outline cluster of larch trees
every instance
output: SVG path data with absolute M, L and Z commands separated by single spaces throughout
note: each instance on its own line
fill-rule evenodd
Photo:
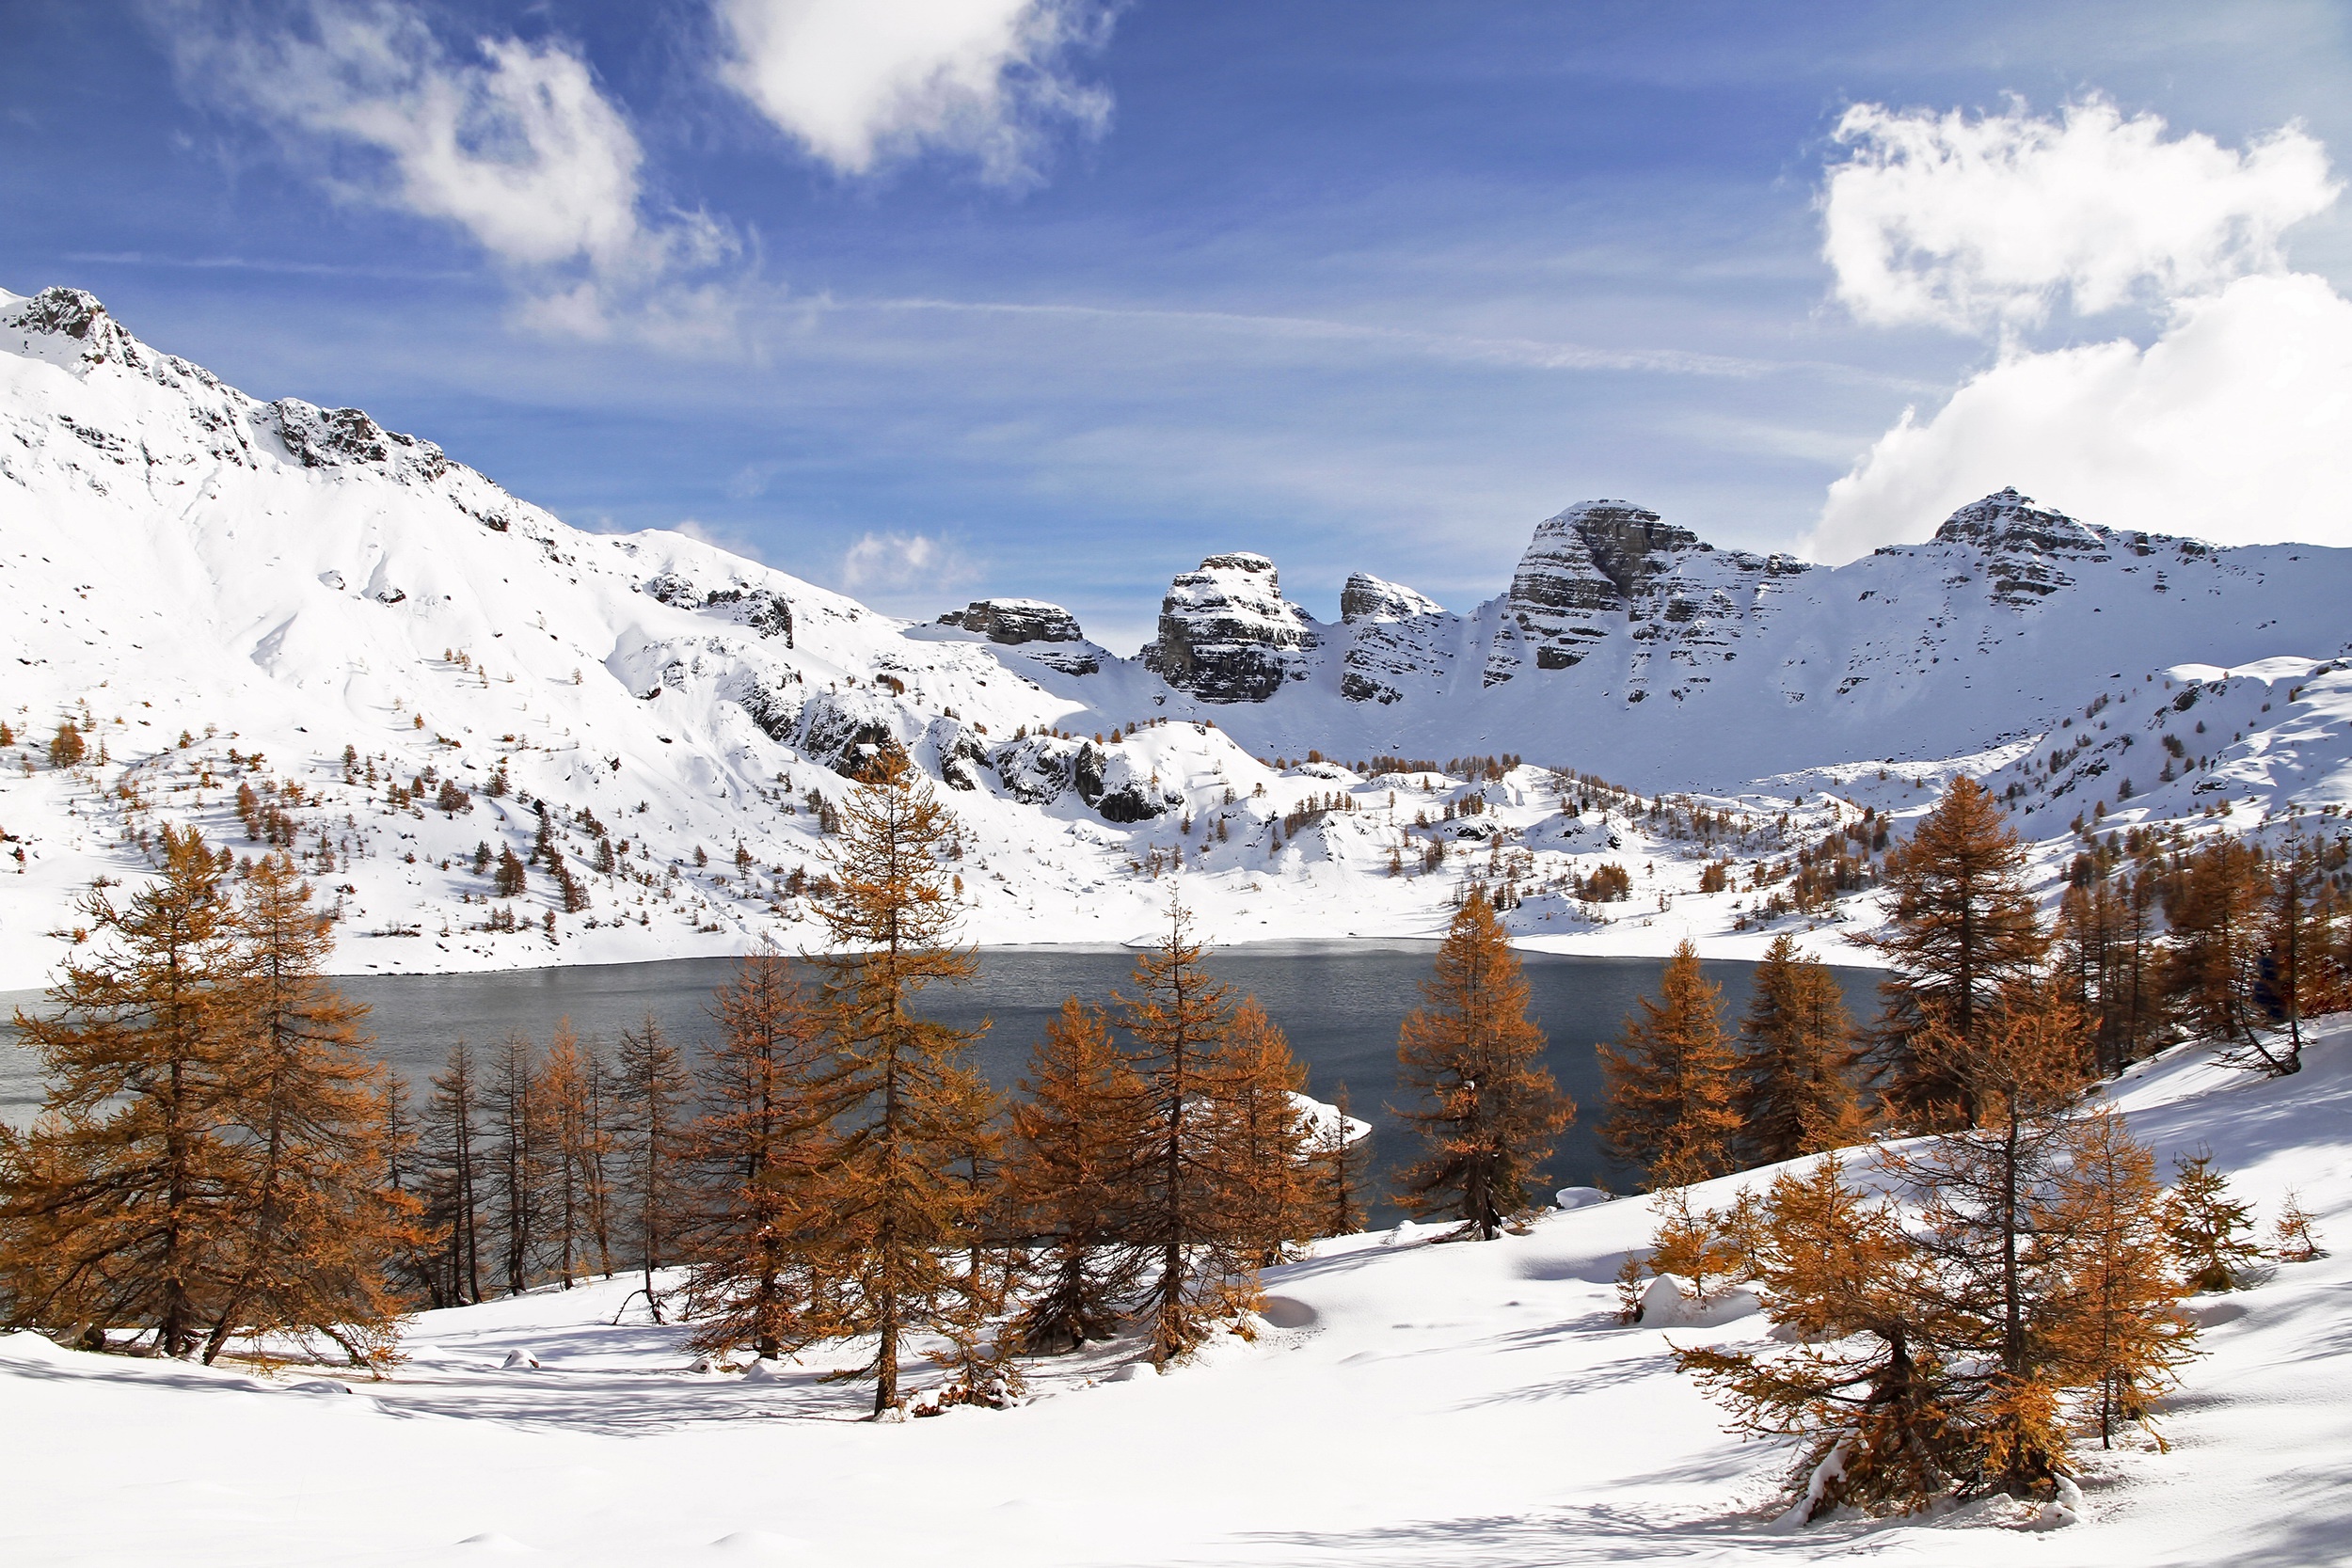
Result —
M 0 1317 L 102 1349 L 125 1328 L 154 1353 L 215 1358 L 238 1334 L 319 1334 L 361 1365 L 389 1355 L 399 1295 L 386 1264 L 414 1236 L 415 1205 L 389 1181 L 392 1086 L 355 1027 L 359 1010 L 315 978 L 331 935 L 290 858 L 275 852 L 239 865 L 191 830 L 162 834 L 159 878 L 119 903 L 100 886 L 82 904 L 98 945 L 68 958 L 46 1010 L 14 1019 L 21 1039 L 40 1054 L 48 1084 L 43 1108 L 29 1130 L 0 1129 Z
M 2262 856 L 2230 840 L 2182 858 L 2166 906 L 2171 931 L 2153 953 L 2146 1021 L 2119 1026 L 2125 996 L 2098 932 L 2134 890 L 2078 878 L 2054 930 L 2043 923 L 2025 879 L 2025 853 L 1990 798 L 1963 777 L 1888 863 L 1889 928 L 1867 941 L 1888 962 L 1876 1022 L 1857 1028 L 1846 1015 L 1833 974 L 1782 937 L 1769 950 L 1736 1040 L 1688 942 L 1602 1059 L 1612 1099 L 1604 1143 L 1645 1172 L 1664 1221 L 1648 1259 L 1629 1259 L 1622 1281 L 1632 1312 L 1645 1270 L 1681 1276 L 1703 1297 L 1737 1282 L 1756 1289 L 1788 1348 L 1677 1350 L 1682 1364 L 1728 1407 L 1738 1431 L 1798 1440 L 1793 1505 L 1802 1519 L 1838 1506 L 1915 1508 L 1938 1497 L 1993 1492 L 2048 1497 L 2067 1483 L 2070 1437 L 2141 1422 L 2193 1349 L 2182 1295 L 2233 1284 L 2253 1253 L 2245 1214 L 2207 1159 L 2186 1162 L 2169 1194 L 2121 1119 L 2085 1098 L 2095 1080 L 2169 1039 L 2157 1020 L 2218 1040 L 2229 1061 L 2279 1075 L 2297 1069 L 2303 1015 L 2342 1006 L 2343 958 L 2315 852 L 2299 845 L 2261 872 Z M 1692 1210 L 1687 1184 L 1823 1150 L 1718 1213 Z M 1877 1136 L 1903 1137 L 1871 1151 L 1884 1195 L 1857 1194 L 1837 1153 Z M 2280 1220 L 2288 1256 L 2312 1256 L 2308 1220 L 2297 1209 Z

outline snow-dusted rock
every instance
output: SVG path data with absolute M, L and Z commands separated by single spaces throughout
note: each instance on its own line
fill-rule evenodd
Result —
M 1156 641 L 1144 651 L 1144 663 L 1169 684 L 1211 703 L 1262 702 L 1304 672 L 1296 656 L 1315 645 L 1311 622 L 1302 610 L 1281 598 L 1276 564 L 1263 555 L 1233 551 L 1206 558 L 1198 570 L 1176 577 L 1162 605 Z
M 1083 635 L 1076 618 L 1064 608 L 1042 600 L 1013 598 L 993 598 L 972 601 L 964 610 L 946 612 L 938 618 L 938 624 L 958 626 L 984 635 L 992 642 L 1009 646 L 1036 642 L 1070 642 L 1081 641 Z

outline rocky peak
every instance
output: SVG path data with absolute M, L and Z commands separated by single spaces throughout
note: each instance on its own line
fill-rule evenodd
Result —
M 55 340 L 42 356 L 52 361 L 85 367 L 111 363 L 140 371 L 151 371 L 150 355 L 128 329 L 116 321 L 95 296 L 80 289 L 52 286 L 26 299 L 0 294 L 0 326 L 11 327 L 26 337 Z
M 1343 623 L 1353 625 L 1364 622 L 1405 620 L 1443 613 L 1442 607 L 1410 588 L 1360 572 L 1351 574 L 1343 587 L 1340 600 Z
M 1156 641 L 1144 650 L 1144 663 L 1173 687 L 1189 690 L 1208 702 L 1252 702 L 1266 699 L 1289 679 L 1305 677 L 1297 656 L 1315 644 L 1305 613 L 1281 598 L 1277 569 L 1270 559 L 1251 552 L 1232 552 L 1206 557 L 1197 571 L 1177 575 L 1163 602 Z
M 1082 630 L 1074 616 L 1062 607 L 1045 601 L 1019 598 L 993 598 L 973 601 L 963 610 L 946 612 L 938 618 L 938 624 L 959 627 L 984 635 L 993 643 L 1014 646 L 1033 642 L 1071 642 L 1084 640 Z
M 290 453 L 305 467 L 318 468 L 358 466 L 380 467 L 402 477 L 437 478 L 449 467 L 438 445 L 386 430 L 364 412 L 356 408 L 324 409 L 298 399 L 287 398 L 269 405 L 279 436 Z
M 1513 678 L 1531 657 L 1538 669 L 1571 669 L 1611 628 L 1600 618 L 1625 612 L 1684 554 L 1710 549 L 1689 530 L 1664 523 L 1659 514 L 1627 501 L 1606 499 L 1580 503 L 1539 524 L 1516 573 L 1506 599 L 1503 627 L 1490 653 L 1483 683 L 1489 686 Z
M 1937 531 L 1933 540 L 1939 544 L 1968 546 L 1983 551 L 1995 599 L 2015 606 L 2028 603 L 2071 585 L 2074 580 L 2056 562 L 2104 562 L 2112 558 L 2107 540 L 2098 531 L 2053 508 L 2041 506 L 2010 486 L 1956 510 Z

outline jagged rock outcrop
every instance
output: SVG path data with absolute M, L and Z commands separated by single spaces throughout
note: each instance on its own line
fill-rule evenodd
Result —
M 1514 678 L 1530 660 L 1539 670 L 1571 669 L 1614 628 L 1611 618 L 1622 615 L 1681 554 L 1706 547 L 1690 530 L 1664 523 L 1657 513 L 1623 500 L 1596 500 L 1574 506 L 1539 524 L 1506 594 L 1505 618 L 1516 636 L 1499 636 L 1488 657 L 1483 683 L 1489 686 Z
M 1122 746 L 1046 735 L 1032 735 L 1001 745 L 992 762 L 1008 793 L 1026 804 L 1048 804 L 1070 792 L 1107 821 L 1125 825 L 1154 818 L 1183 808 L 1183 792 L 1163 783 Z
M 1268 558 L 1247 551 L 1207 557 L 1197 571 L 1177 576 L 1163 602 L 1156 641 L 1144 651 L 1144 663 L 1170 685 L 1214 704 L 1264 701 L 1292 678 L 1303 679 L 1307 673 L 1302 656 L 1317 645 L 1305 611 L 1281 598 L 1277 569 Z
M 2075 579 L 2060 563 L 2105 562 L 2114 559 L 2109 536 L 2053 508 L 2043 507 L 2010 487 L 1956 510 L 1935 532 L 1936 543 L 1971 546 L 1982 552 L 1995 599 L 2015 607 L 2030 603 L 2073 584 Z
M 1343 664 L 1340 691 L 1350 702 L 1395 703 L 1411 683 L 1438 681 L 1449 671 L 1454 657 L 1448 632 L 1454 619 L 1432 600 L 1411 589 L 1359 572 L 1350 576 L 1341 594 L 1342 622 L 1354 628 Z
M 961 627 L 986 636 L 991 642 L 1006 645 L 1020 645 L 1034 642 L 1072 642 L 1084 639 L 1077 619 L 1066 609 L 1045 601 L 1021 598 L 993 598 L 972 601 L 965 610 L 946 611 L 938 618 L 938 624 Z
M 1351 573 L 1343 589 L 1341 598 L 1342 621 L 1349 625 L 1376 621 L 1397 621 L 1443 614 L 1442 607 L 1411 588 L 1385 580 L 1364 572 Z
M 963 610 L 945 612 L 937 623 L 979 633 L 995 644 L 1019 648 L 1026 656 L 1046 666 L 1073 674 L 1092 674 L 1100 669 L 1105 651 L 1086 641 L 1077 619 L 1065 608 L 1041 600 L 1019 598 L 994 598 L 973 601 Z
M 430 480 L 439 478 L 450 467 L 438 445 L 385 429 L 364 412 L 356 408 L 325 409 L 298 399 L 287 398 L 269 404 L 278 435 L 293 457 L 305 467 L 317 469 L 369 465 L 401 476 Z

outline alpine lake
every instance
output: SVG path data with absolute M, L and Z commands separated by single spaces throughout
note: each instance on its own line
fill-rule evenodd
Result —
M 484 1048 L 516 1031 L 543 1043 L 559 1019 L 607 1048 L 649 1013 L 689 1056 L 713 1034 L 711 993 L 734 974 L 735 959 L 703 958 L 429 976 L 337 976 L 335 985 L 365 1006 L 374 1051 L 422 1093 L 457 1038 Z M 1308 1069 L 1307 1093 L 1329 1101 L 1345 1083 L 1354 1115 L 1373 1124 L 1365 1175 L 1374 1224 L 1402 1217 L 1383 1198 L 1391 1172 L 1411 1154 L 1411 1135 L 1389 1107 L 1405 1104 L 1396 1083 L 1396 1035 L 1433 970 L 1435 941 L 1354 940 L 1257 943 L 1212 952 L 1207 968 L 1238 997 L 1253 994 Z M 1546 1064 L 1580 1109 L 1547 1166 L 1549 1186 L 1602 1186 L 1622 1194 L 1635 1190 L 1636 1175 L 1603 1153 L 1596 1131 L 1606 1108 L 1596 1043 L 1614 1038 L 1643 994 L 1656 995 L 1662 960 L 1520 952 L 1533 1014 L 1547 1037 Z M 1067 996 L 1107 1004 L 1115 991 L 1131 990 L 1136 951 L 1109 945 L 983 948 L 972 982 L 923 991 L 917 1010 L 958 1027 L 985 1027 L 971 1058 L 993 1085 L 1010 1091 L 1022 1077 L 1030 1049 Z M 0 1044 L 0 1117 L 20 1127 L 29 1121 L 41 1098 L 38 1061 L 10 1038 Z M 1735 1028 L 1750 993 L 1753 962 L 1711 959 L 1704 968 L 1722 990 L 1727 1023 Z M 1875 1012 L 1878 971 L 1843 966 L 1833 970 L 1857 1020 Z M 0 1037 L 14 1007 L 40 1010 L 42 992 L 0 993 Z

